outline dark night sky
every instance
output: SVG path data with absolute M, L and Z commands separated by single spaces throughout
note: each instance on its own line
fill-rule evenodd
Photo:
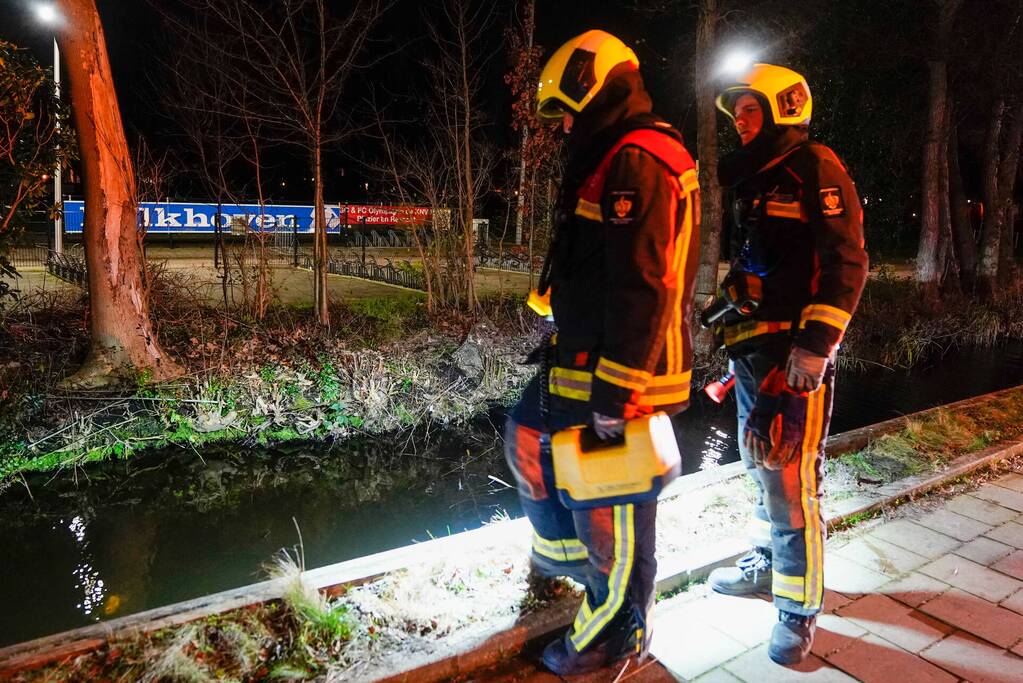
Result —
M 97 0 L 104 26 L 121 107 L 130 140 L 139 131 L 157 148 L 172 141 L 166 136 L 171 127 L 160 113 L 156 95 L 161 78 L 160 55 L 189 47 L 163 30 L 159 14 L 148 0 Z M 541 0 L 537 4 L 536 42 L 550 50 L 571 36 L 589 28 L 601 28 L 616 33 L 637 50 L 652 89 L 661 85 L 662 94 L 654 90 L 660 113 L 684 128 L 687 109 L 678 104 L 679 99 L 671 86 L 675 77 L 665 72 L 665 58 L 691 39 L 691 26 L 666 27 L 661 37 L 650 34 L 649 17 L 628 8 L 629 3 L 588 0 Z M 401 50 L 361 76 L 367 82 L 380 83 L 397 92 L 409 85 L 402 80 L 413 77 L 407 61 L 431 49 L 421 31 L 423 12 L 428 12 L 431 2 L 398 0 L 376 32 L 384 50 L 402 46 Z M 491 58 L 487 68 L 483 95 L 490 125 L 487 135 L 503 148 L 512 143 L 507 118 L 510 98 L 502 77 L 507 60 L 501 43 L 503 29 L 510 23 L 514 5 L 511 0 L 492 0 L 496 18 L 490 33 Z M 0 36 L 32 50 L 41 63 L 48 66 L 52 61 L 49 30 L 36 22 L 30 10 L 33 0 L 0 0 Z M 270 173 L 298 181 L 303 173 L 302 159 L 282 149 L 279 165 Z M 332 196 L 357 193 L 353 163 L 336 157 L 334 164 L 349 166 L 348 181 L 336 181 L 327 190 Z M 685 87 L 684 77 L 679 79 L 679 91 Z M 372 153 L 359 148 L 355 155 Z

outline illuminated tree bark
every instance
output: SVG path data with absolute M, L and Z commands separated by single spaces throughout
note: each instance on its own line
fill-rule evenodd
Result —
M 131 154 L 126 143 L 102 27 L 94 0 L 60 0 L 59 4 L 66 23 L 57 39 L 66 59 L 75 124 L 79 140 L 86 211 L 84 235 L 90 305 L 91 348 L 83 366 L 64 383 L 69 386 L 98 387 L 114 383 L 144 371 L 159 381 L 180 373 L 176 365 L 161 348 L 152 325 L 137 220 L 137 200 Z

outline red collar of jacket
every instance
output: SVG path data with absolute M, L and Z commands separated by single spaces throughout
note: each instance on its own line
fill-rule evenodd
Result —
M 670 128 L 665 124 L 666 130 L 662 131 L 655 128 L 645 128 L 629 131 L 610 148 L 594 171 L 580 187 L 576 195 L 589 202 L 600 203 L 612 160 L 621 149 L 627 146 L 635 146 L 647 152 L 659 160 L 674 176 L 680 176 L 687 171 L 695 168 L 695 164 L 690 155 L 681 142 L 670 133 Z

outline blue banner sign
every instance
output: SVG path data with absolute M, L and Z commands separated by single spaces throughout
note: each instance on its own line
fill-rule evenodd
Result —
M 216 204 L 200 203 L 147 203 L 139 204 L 139 228 L 154 233 L 215 233 L 218 222 L 224 232 L 262 231 L 267 232 L 293 232 L 312 233 L 314 209 L 310 206 L 240 204 L 222 204 L 219 212 Z M 64 230 L 69 233 L 82 233 L 84 220 L 84 201 L 64 201 Z M 342 224 L 342 215 L 337 204 L 324 207 L 328 230 L 339 230 Z

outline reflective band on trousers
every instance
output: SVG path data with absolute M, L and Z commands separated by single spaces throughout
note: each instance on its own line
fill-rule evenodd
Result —
M 800 576 L 790 576 L 782 574 L 774 569 L 772 583 L 772 593 L 777 596 L 784 597 L 800 603 L 805 599 L 804 577 Z
M 823 548 L 824 536 L 821 524 L 821 515 L 817 476 L 817 467 L 823 431 L 827 385 L 822 385 L 819 389 L 811 393 L 809 397 L 800 468 L 800 496 L 805 526 L 804 535 L 806 558 L 805 591 L 803 606 L 809 609 L 819 609 L 823 601 Z
M 590 644 L 616 615 L 624 603 L 634 561 L 635 530 L 634 525 L 634 506 L 629 504 L 622 506 L 613 506 L 614 560 L 607 579 L 608 592 L 604 601 L 593 609 L 589 608 L 588 599 L 584 598 L 582 605 L 573 625 L 570 637 L 571 642 L 577 652 L 581 651 Z
M 534 552 L 545 557 L 556 561 L 565 562 L 584 560 L 588 558 L 588 551 L 579 539 L 566 539 L 550 540 L 542 537 L 534 531 L 532 545 Z

